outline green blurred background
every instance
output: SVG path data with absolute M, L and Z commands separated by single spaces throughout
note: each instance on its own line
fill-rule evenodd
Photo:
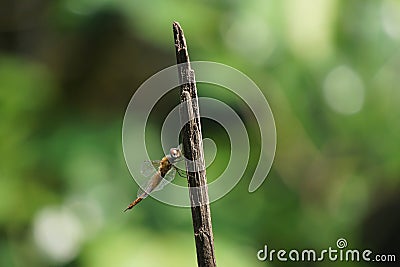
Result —
M 400 2 L 396 0 L 368 0 L 182 1 L 35 0 L 31 1 L 0 1 L 0 266 L 73 266 L 92 267 L 115 266 L 197 266 L 190 209 L 168 206 L 149 198 L 128 214 L 121 212 L 135 196 L 137 188 L 126 167 L 122 151 L 121 130 L 125 109 L 136 88 L 154 73 L 176 62 L 171 23 L 178 20 L 185 31 L 191 59 L 221 62 L 241 70 L 259 85 L 273 110 L 278 135 L 276 156 L 271 172 L 259 190 L 251 194 L 247 190 L 258 156 L 259 133 L 250 111 L 237 97 L 222 90 L 208 90 L 199 85 L 200 94 L 215 97 L 234 107 L 245 123 L 251 136 L 252 156 L 244 178 L 228 195 L 211 205 L 217 262 L 219 266 L 277 266 L 283 263 L 257 261 L 256 253 L 266 244 L 272 249 L 335 248 L 337 238 L 346 238 L 349 248 L 370 249 L 375 253 L 396 254 L 399 261 L 400 234 L 398 230 L 400 203 L 400 89 Z M 228 140 L 223 128 L 205 119 L 203 126 L 204 136 L 215 139 L 218 149 L 217 158 L 207 171 L 210 181 L 223 171 L 229 157 Z M 148 126 L 153 130 L 148 147 L 154 159 L 162 157 L 159 129 L 165 116 L 178 101 L 178 94 L 172 94 L 158 104 Z M 284 265 L 338 266 L 342 263 L 288 263 Z M 349 266 L 370 266 L 374 264 L 354 263 Z

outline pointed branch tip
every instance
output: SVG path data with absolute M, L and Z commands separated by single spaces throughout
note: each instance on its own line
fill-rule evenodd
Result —
M 189 62 L 189 57 L 188 55 L 186 42 L 183 31 L 179 23 L 175 21 L 174 23 L 173 21 L 173 30 L 175 45 L 177 62 L 178 64 L 183 63 Z

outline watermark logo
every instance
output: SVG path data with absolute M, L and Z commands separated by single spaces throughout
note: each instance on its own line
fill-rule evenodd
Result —
M 268 103 L 264 95 L 254 82 L 247 76 L 238 70 L 223 64 L 212 62 L 196 62 L 190 62 L 196 76 L 196 81 L 200 89 L 201 83 L 206 83 L 219 86 L 229 90 L 242 99 L 251 110 L 256 120 L 261 139 L 260 146 L 260 154 L 258 162 L 248 188 L 249 192 L 254 192 L 265 180 L 271 167 L 274 157 L 276 145 L 276 130 L 273 116 Z M 178 64 L 162 70 L 151 77 L 140 86 L 132 97 L 125 114 L 122 133 L 124 157 L 131 175 L 139 185 L 145 183 L 145 179 L 140 172 L 143 161 L 149 159 L 146 146 L 146 140 L 150 141 L 148 136 L 155 136 L 155 134 L 146 132 L 149 116 L 158 101 L 171 90 L 181 85 L 178 79 Z M 227 104 L 219 100 L 207 97 L 198 97 L 201 118 L 207 118 L 215 121 L 224 128 L 229 137 L 231 150 L 229 163 L 221 175 L 208 185 L 209 201 L 213 202 L 227 194 L 241 179 L 247 167 L 250 154 L 250 144 L 248 134 L 245 125 L 238 114 Z M 180 144 L 179 135 L 182 127 L 179 114 L 180 103 L 177 95 L 176 100 L 177 105 L 166 117 L 161 130 L 161 143 L 166 155 L 171 147 L 176 147 Z M 149 194 L 155 199 L 174 206 L 188 207 L 192 206 L 187 196 L 187 187 L 171 183 L 159 191 Z M 203 139 L 204 146 L 216 149 L 215 143 L 211 140 Z
M 342 238 L 339 238 L 336 243 L 336 244 L 339 249 L 343 249 L 343 248 L 347 247 L 347 243 L 346 239 Z
M 283 261 L 281 262 L 290 261 L 312 262 L 328 260 L 329 261 L 344 261 L 348 262 L 357 261 L 363 261 L 368 262 L 372 261 L 377 262 L 396 262 L 396 254 L 374 254 L 371 250 L 367 249 L 362 250 L 358 249 L 345 249 L 348 245 L 347 240 L 343 238 L 339 238 L 336 243 L 336 248 L 328 247 L 328 249 L 323 249 L 319 251 L 312 249 L 306 249 L 300 250 L 294 249 L 288 250 L 282 249 L 278 250 L 274 249 L 269 250 L 267 245 L 262 249 L 257 252 L 257 258 L 261 261 Z

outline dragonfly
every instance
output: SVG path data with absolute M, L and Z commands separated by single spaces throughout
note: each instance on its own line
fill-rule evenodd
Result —
M 156 171 L 148 181 L 145 185 L 139 187 L 137 197 L 124 211 L 130 210 L 148 196 L 152 192 L 160 190 L 174 179 L 176 172 L 180 175 L 179 170 L 173 165 L 183 159 L 181 151 L 179 148 L 171 148 L 169 154 L 165 156 L 160 160 L 152 161 L 145 161 L 141 171 L 144 176 L 149 176 L 149 173 Z

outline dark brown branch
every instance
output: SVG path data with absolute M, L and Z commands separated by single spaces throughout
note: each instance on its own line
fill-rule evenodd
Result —
M 184 124 L 182 134 L 183 149 L 186 160 L 186 166 L 192 215 L 197 255 L 198 266 L 203 267 L 209 267 L 216 266 L 215 253 L 210 211 L 205 168 L 204 157 L 198 100 L 194 72 L 191 68 L 185 38 L 182 29 L 178 22 L 173 22 L 173 29 L 178 67 L 179 80 L 182 84 L 180 93 L 182 106 L 180 111 L 182 124 Z

